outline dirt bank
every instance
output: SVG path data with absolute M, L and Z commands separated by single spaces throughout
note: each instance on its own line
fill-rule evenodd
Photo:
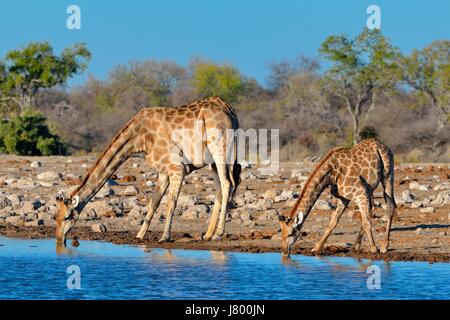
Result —
M 113 178 L 83 212 L 70 238 L 78 237 L 82 246 L 84 240 L 99 240 L 122 244 L 144 245 L 152 247 L 250 252 L 279 252 L 279 227 L 274 218 L 275 209 L 286 210 L 294 204 L 299 191 L 314 163 L 302 162 L 281 164 L 278 169 L 266 170 L 261 167 L 245 168 L 242 175 L 242 183 L 236 197 L 235 208 L 230 211 L 226 228 L 227 234 L 221 241 L 203 241 L 199 239 L 206 230 L 213 201 L 214 189 L 209 170 L 204 169 L 189 176 L 183 187 L 173 226 L 173 242 L 161 244 L 157 242 L 164 226 L 164 202 L 152 222 L 151 229 L 144 240 L 139 240 L 135 237 L 146 211 L 145 204 L 157 186 L 156 175 L 144 167 L 141 159 L 133 158 L 120 168 Z M 323 255 L 349 256 L 361 258 L 433 262 L 450 260 L 450 170 L 448 164 L 403 164 L 396 167 L 396 197 L 398 205 L 398 216 L 393 225 L 390 250 L 386 255 L 368 253 L 365 240 L 361 252 L 352 251 L 351 247 L 360 225 L 359 214 L 353 206 L 344 215 L 326 245 Z M 8 156 L 0 156 L 0 235 L 12 237 L 37 238 L 54 238 L 54 217 L 56 210 L 54 198 L 58 190 L 71 188 L 77 185 L 96 158 L 92 156 L 80 157 L 45 157 L 35 158 Z M 326 190 L 305 224 L 302 238 L 292 253 L 308 254 L 327 226 L 334 201 Z M 374 233 L 378 244 L 384 232 L 383 209 L 384 203 L 379 190 L 375 194 Z

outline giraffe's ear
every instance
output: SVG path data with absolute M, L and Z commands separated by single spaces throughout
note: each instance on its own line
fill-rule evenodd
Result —
M 79 196 L 77 195 L 72 199 L 72 203 L 71 201 L 73 207 L 77 207 L 79 203 Z

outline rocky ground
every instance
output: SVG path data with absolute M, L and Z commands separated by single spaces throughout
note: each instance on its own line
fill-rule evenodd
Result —
M 145 216 L 147 199 L 154 191 L 157 186 L 156 174 L 147 169 L 140 158 L 132 158 L 122 166 L 84 210 L 69 238 L 77 237 L 83 246 L 83 240 L 90 239 L 102 240 L 125 244 L 144 244 L 154 247 L 247 251 L 252 252 L 278 251 L 280 243 L 279 225 L 275 218 L 275 209 L 290 209 L 315 163 L 282 163 L 278 171 L 268 170 L 267 166 L 246 167 L 242 174 L 242 182 L 235 199 L 235 208 L 230 211 L 226 228 L 227 234 L 223 240 L 210 242 L 200 240 L 201 234 L 206 231 L 214 197 L 214 185 L 208 167 L 188 176 L 182 188 L 173 225 L 173 242 L 164 244 L 156 243 L 163 230 L 165 198 L 152 222 L 151 229 L 144 240 L 137 240 L 135 236 Z M 395 173 L 396 199 L 398 206 L 398 215 L 393 224 L 390 251 L 385 255 L 368 253 L 365 240 L 361 251 L 357 252 L 350 250 L 360 225 L 360 213 L 351 206 L 328 241 L 323 254 L 402 260 L 450 261 L 450 164 L 397 164 Z M 31 238 L 54 237 L 55 197 L 58 191 L 76 187 L 95 160 L 95 156 L 71 157 L 20 157 L 2 155 L 0 161 L 0 235 Z M 323 194 L 305 223 L 302 239 L 298 242 L 294 252 L 308 254 L 325 229 L 335 203 L 327 189 Z M 380 189 L 375 193 L 374 232 L 378 244 L 385 230 L 383 218 L 384 204 Z

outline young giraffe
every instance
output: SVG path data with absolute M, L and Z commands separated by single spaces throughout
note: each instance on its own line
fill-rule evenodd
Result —
M 61 194 L 57 195 L 58 209 L 56 220 L 56 235 L 58 244 L 65 244 L 67 234 L 73 227 L 83 209 L 94 195 L 98 192 L 112 174 L 133 154 L 145 152 L 145 163 L 158 171 L 159 189 L 149 201 L 146 217 L 137 237 L 141 239 L 145 236 L 153 216 L 168 188 L 168 198 L 165 227 L 160 242 L 170 241 L 172 218 L 184 176 L 211 163 L 216 189 L 216 197 L 208 230 L 204 236 L 205 240 L 219 240 L 224 232 L 228 200 L 239 184 L 241 167 L 236 160 L 236 143 L 233 131 L 239 128 L 238 119 L 234 109 L 219 97 L 210 97 L 190 104 L 172 108 L 143 108 L 122 128 L 89 171 L 83 182 L 68 196 Z M 232 135 L 226 134 L 229 129 Z
M 387 252 L 392 219 L 396 209 L 393 186 L 394 182 L 394 161 L 393 154 L 389 148 L 375 139 L 368 139 L 361 142 L 352 148 L 339 147 L 331 150 L 322 159 L 311 174 L 306 182 L 296 203 L 291 211 L 285 215 L 278 214 L 282 231 L 282 251 L 284 255 L 289 255 L 290 249 L 298 238 L 303 224 L 315 203 L 326 187 L 331 186 L 331 194 L 339 200 L 336 211 L 332 215 L 328 226 L 325 232 L 312 251 L 319 253 L 344 212 L 348 206 L 350 201 L 354 200 L 361 213 L 362 225 L 357 236 L 354 247 L 359 250 L 364 231 L 370 243 L 370 251 L 374 253 L 378 251 L 373 237 L 370 219 L 372 210 L 373 192 L 381 182 L 383 188 L 387 218 L 386 235 L 381 245 L 381 253 Z

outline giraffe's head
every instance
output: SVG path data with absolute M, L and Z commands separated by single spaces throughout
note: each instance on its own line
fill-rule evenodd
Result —
M 65 245 L 67 233 L 72 229 L 79 216 L 79 210 L 77 209 L 79 202 L 79 197 L 75 196 L 72 198 L 67 197 L 63 192 L 59 192 L 56 198 L 58 210 L 56 217 L 56 237 L 57 245 Z
M 288 256 L 292 247 L 298 238 L 300 234 L 300 229 L 302 224 L 303 218 L 303 213 L 301 212 L 294 217 L 284 214 L 280 214 L 277 210 L 277 217 L 280 223 L 281 229 L 281 234 L 282 238 L 281 240 L 282 256 Z

